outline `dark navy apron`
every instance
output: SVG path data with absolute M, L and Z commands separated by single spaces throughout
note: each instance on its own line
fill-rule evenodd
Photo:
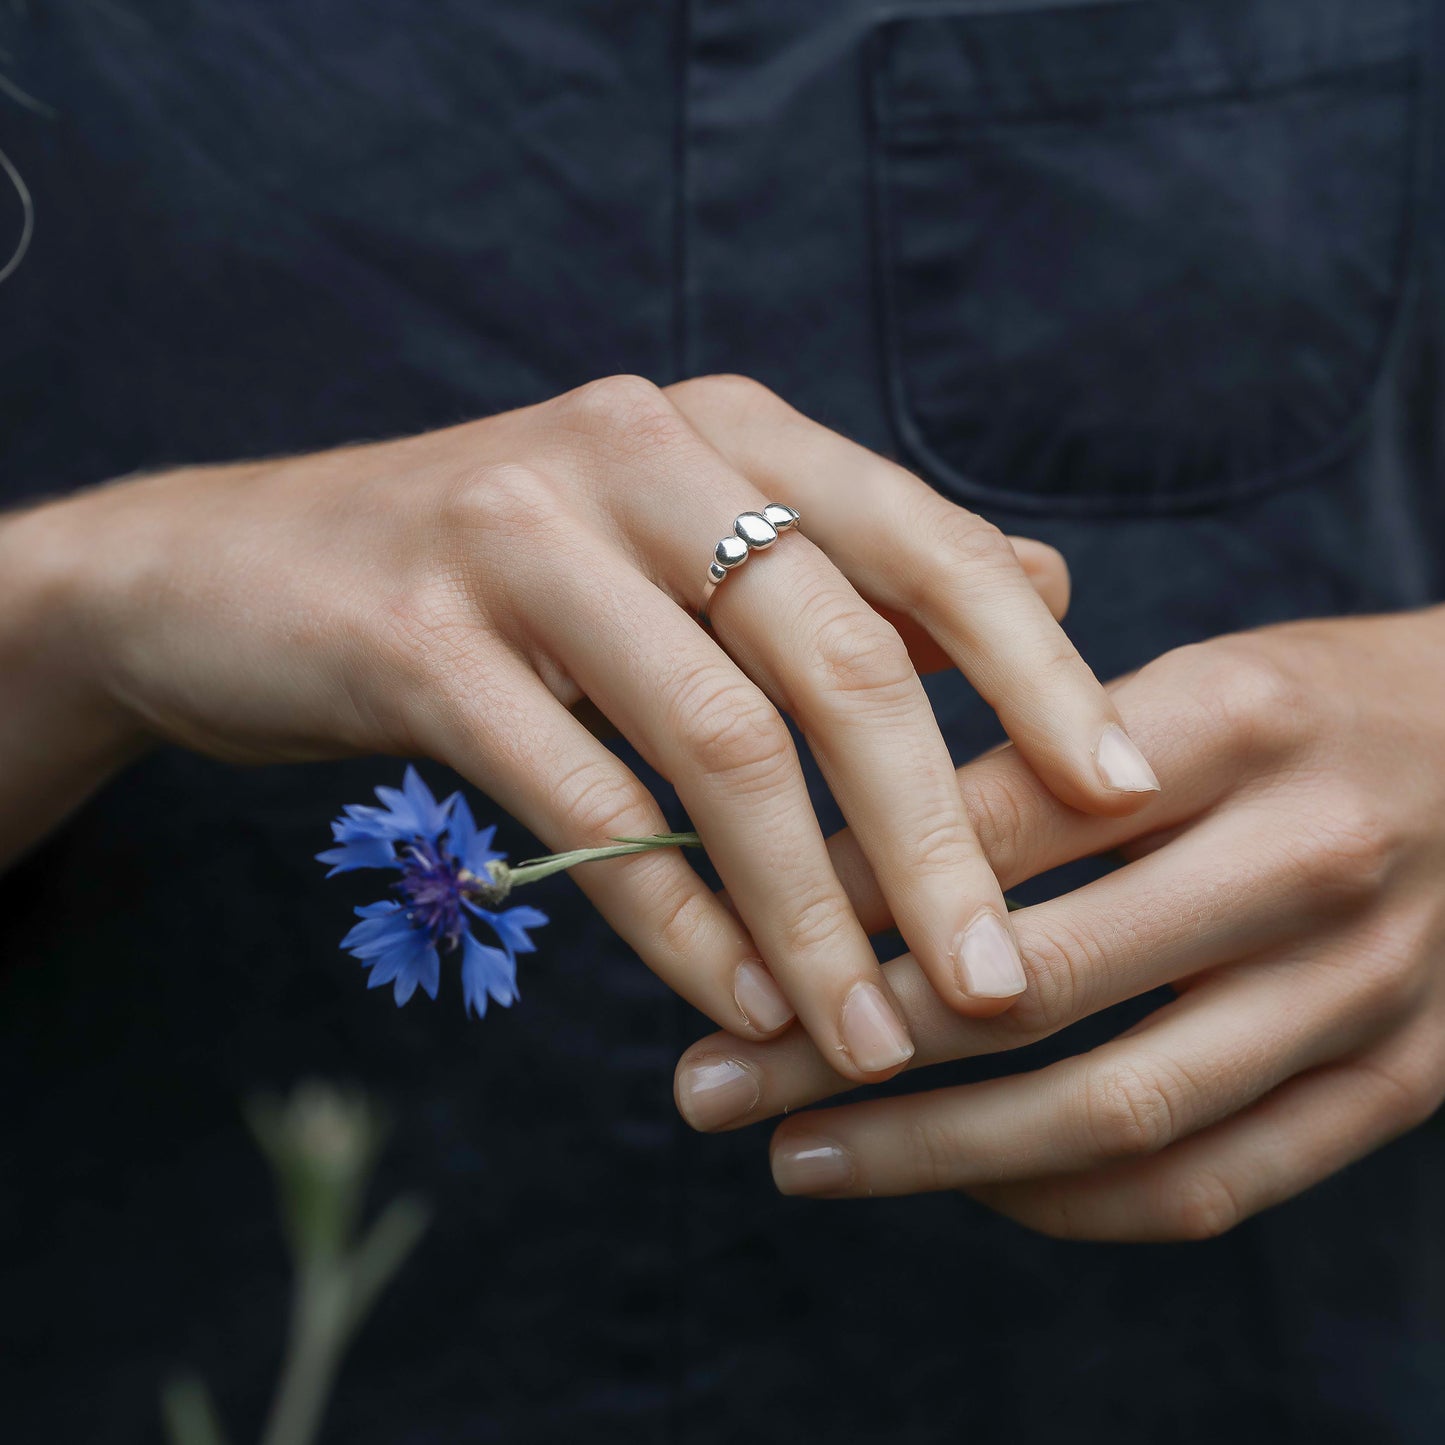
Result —
M 749 372 L 819 419 L 909 463 L 945 494 L 1061 546 L 1075 571 L 1074 637 L 1105 677 L 1186 641 L 1285 618 L 1411 607 L 1445 597 L 1445 488 L 1441 481 L 1441 161 L 1434 108 L 1444 52 L 1433 0 L 1117 0 L 1113 3 L 872 4 L 859 0 L 357 0 L 14 0 L 0 7 L 0 143 L 34 194 L 34 243 L 0 294 L 0 501 L 19 502 L 143 468 L 313 449 L 438 426 L 540 399 L 604 373 Z M 955 1195 L 844 1204 L 779 1199 L 767 1177 L 767 1130 L 693 1138 L 670 1102 L 673 1060 L 707 1025 L 673 999 L 559 879 L 515 1010 L 467 1022 L 452 978 L 440 1002 L 395 1010 L 337 949 L 348 900 L 312 861 L 334 810 L 400 770 L 391 760 L 243 772 L 167 749 L 118 780 L 0 885 L 0 1439 L 94 1444 L 155 1439 L 157 1384 L 181 1365 L 209 1378 L 236 1440 L 253 1436 L 277 1367 L 288 1282 L 266 1174 L 238 1119 L 239 1098 L 310 1074 L 360 1081 L 390 1099 L 397 1123 L 376 1196 L 414 1187 L 435 1202 L 437 1224 L 362 1336 L 344 1372 L 326 1438 L 350 1442 L 1126 1441 L 1429 1442 L 1445 1439 L 1445 1168 L 1438 1120 L 1301 1198 L 1205 1246 L 1120 1248 L 1038 1239 Z M 996 740 L 998 727 L 960 679 L 929 683 L 958 759 Z M 937 1082 L 1034 1065 L 1119 1026 L 1117 1013 L 1039 1051 L 937 1071 Z M 19 201 L 0 185 L 0 257 L 21 228 Z M 505 818 L 500 843 L 523 857 L 535 844 Z

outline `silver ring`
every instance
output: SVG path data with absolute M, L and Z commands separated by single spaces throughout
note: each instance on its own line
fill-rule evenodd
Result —
M 738 515 L 733 524 L 733 534 L 723 538 L 716 544 L 704 588 L 697 618 L 706 626 L 710 626 L 709 609 L 716 589 L 731 571 L 742 565 L 753 551 L 761 551 L 771 546 L 782 532 L 798 527 L 801 515 L 789 506 L 773 503 L 766 506 L 760 511 L 746 511 Z

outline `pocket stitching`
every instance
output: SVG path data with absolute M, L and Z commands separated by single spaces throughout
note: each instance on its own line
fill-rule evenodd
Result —
M 1349 68 L 1309 72 L 1255 87 L 1230 87 L 1183 95 L 1158 95 L 1101 106 L 1078 105 L 987 117 L 944 116 L 931 119 L 898 119 L 891 122 L 888 140 L 878 144 L 886 146 L 933 140 L 958 143 L 974 133 L 996 131 L 1068 129 L 1084 121 L 1094 124 L 1126 123 L 1140 117 L 1274 101 L 1309 92 L 1378 89 L 1393 79 L 1409 79 L 1416 66 L 1413 58 L 1406 56 L 1369 62 Z
M 1356 46 L 1349 71 L 1336 66 L 1313 64 L 1297 55 L 1272 61 L 1251 84 L 1232 81 L 1220 66 L 1210 70 L 1175 68 L 1161 71 L 1123 101 L 1119 109 L 1141 109 L 1152 103 L 1151 89 L 1179 97 L 1180 103 L 1206 103 L 1235 94 L 1247 95 L 1295 86 L 1309 86 L 1319 79 L 1392 65 L 1411 65 L 1418 54 L 1418 42 L 1412 52 L 1409 42 L 1419 40 L 1421 28 L 1420 12 L 1416 9 L 1404 30 L 1405 48 L 1401 48 L 1402 28 L 1397 22 L 1360 32 L 1353 37 Z M 1012 109 L 1002 105 L 989 112 L 945 114 L 942 118 L 968 125 L 995 115 L 1000 123 L 1025 123 L 1034 115 L 1049 115 L 1049 107 L 1025 105 Z M 874 45 L 883 46 L 886 30 L 906 23 L 948 18 L 955 12 L 930 10 L 906 14 L 893 14 L 878 24 Z M 1089 84 L 1111 86 L 1115 81 L 1097 70 L 1087 77 Z M 889 122 L 906 127 L 911 122 L 906 112 L 895 112 Z M 1003 12 L 1020 18 L 1051 13 L 1053 7 L 1046 11 Z M 887 62 L 876 65 L 880 83 L 888 80 Z M 1127 4 L 1130 0 L 1111 0 L 1117 4 Z M 1378 46 L 1383 53 L 1367 53 Z M 1181 94 L 1181 87 L 1194 87 Z
M 874 29 L 868 53 L 871 97 L 869 163 L 879 318 L 886 388 L 893 426 L 907 453 L 924 464 L 935 479 L 964 499 L 1029 514 L 1067 516 L 1156 515 L 1203 511 L 1297 485 L 1349 453 L 1362 439 L 1405 334 L 1404 320 L 1418 291 L 1419 214 L 1427 153 L 1422 112 L 1426 107 L 1421 12 L 1417 10 L 1412 28 L 1417 41 L 1413 55 L 1367 67 L 1377 77 L 1379 64 L 1407 67 L 1405 147 L 1409 160 L 1400 208 L 1400 240 L 1392 264 L 1395 300 L 1381 327 L 1378 350 L 1353 411 L 1330 440 L 1304 456 L 1242 477 L 1184 491 L 1153 491 L 1127 495 L 1090 492 L 1083 495 L 1047 494 L 1008 490 L 973 479 L 941 455 L 926 436 L 916 416 L 904 373 L 898 289 L 898 248 L 891 231 L 890 183 L 885 122 L 879 91 L 888 77 L 879 56 L 885 28 L 901 19 L 928 19 L 940 13 L 926 10 L 907 17 L 894 15 Z M 1187 98 L 1194 105 L 1228 104 L 1227 91 Z M 1132 105 L 1118 107 L 1117 116 L 1127 118 L 1140 110 Z M 1011 118 L 997 122 L 995 129 L 1030 123 Z M 969 122 L 959 128 L 973 132 L 988 127 L 986 122 Z M 1315 85 L 1318 72 L 1288 89 Z

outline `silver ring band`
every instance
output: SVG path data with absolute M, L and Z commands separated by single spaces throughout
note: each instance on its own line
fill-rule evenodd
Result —
M 801 515 L 789 506 L 773 503 L 758 511 L 744 511 L 734 521 L 732 534 L 720 540 L 715 547 L 697 616 L 704 625 L 710 625 L 709 611 L 715 590 L 732 570 L 742 565 L 753 551 L 759 551 L 771 546 L 782 532 L 798 527 Z

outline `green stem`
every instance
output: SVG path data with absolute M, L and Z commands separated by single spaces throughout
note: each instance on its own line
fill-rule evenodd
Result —
M 298 1260 L 291 1333 L 281 1380 L 263 1438 L 263 1445 L 313 1445 L 336 1374 L 351 1339 L 382 1290 L 396 1274 L 428 1226 L 428 1209 L 413 1198 L 396 1200 L 378 1218 L 360 1244 L 343 1255 L 323 1252 Z
M 608 845 L 578 849 L 527 860 L 514 867 L 503 866 L 507 889 L 544 878 L 586 862 L 603 860 L 668 847 L 703 847 L 696 831 L 684 831 L 637 838 L 616 838 Z M 1005 900 L 1009 912 L 1021 909 L 1024 905 L 1007 896 Z
M 547 877 L 582 863 L 618 857 L 668 847 L 701 847 L 701 840 L 695 831 L 651 835 L 644 838 L 617 838 L 609 845 L 578 849 L 528 860 L 507 869 L 504 875 L 512 887 Z
M 348 1335 L 345 1278 L 335 1259 L 300 1264 L 295 1288 L 292 1330 L 279 1387 L 263 1437 L 263 1445 L 312 1445 Z
M 357 1329 L 369 1313 L 377 1297 L 400 1269 L 428 1227 L 430 1212 L 418 1199 L 407 1197 L 394 1201 L 376 1220 L 365 1237 L 352 1253 L 350 1266 L 349 1325 L 351 1330 Z
M 225 1445 L 225 1437 L 208 1390 L 202 1381 L 193 1376 L 173 1381 L 165 1387 L 162 1400 L 162 1411 L 167 1433 L 173 1445 Z

